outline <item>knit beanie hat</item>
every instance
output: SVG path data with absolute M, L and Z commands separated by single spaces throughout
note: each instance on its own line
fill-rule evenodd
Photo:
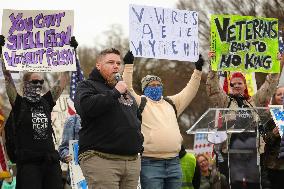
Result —
M 142 86 L 142 92 L 143 92 L 145 88 L 150 82 L 154 81 L 158 81 L 162 84 L 160 85 L 163 85 L 161 80 L 158 76 L 152 75 L 147 75 L 143 78 L 142 78 L 141 82 Z

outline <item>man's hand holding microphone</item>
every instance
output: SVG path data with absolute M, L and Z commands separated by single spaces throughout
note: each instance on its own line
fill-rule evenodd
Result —
M 127 91 L 127 86 L 125 82 L 124 82 L 120 73 L 116 73 L 115 76 L 115 80 L 116 78 L 117 83 L 115 87 L 120 93 L 121 94 L 122 94 L 125 99 L 127 99 L 127 95 L 126 97 Z M 128 51 L 124 57 L 123 60 L 125 65 L 126 64 L 133 64 L 134 60 L 134 57 L 131 51 Z
M 127 86 L 125 82 L 125 80 L 124 82 L 120 73 L 116 73 L 115 76 L 115 80 L 116 78 L 117 84 L 116 83 L 115 87 L 124 98 L 127 99 L 126 95 L 127 91 Z

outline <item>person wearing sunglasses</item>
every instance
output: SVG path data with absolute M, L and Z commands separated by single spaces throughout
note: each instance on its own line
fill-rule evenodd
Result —
M 43 78 L 40 73 L 28 72 L 23 75 L 23 95 L 21 96 L 17 91 L 13 80 L 10 71 L 6 69 L 3 60 L 2 51 L 2 47 L 5 43 L 5 37 L 0 34 L 0 51 L 2 66 L 5 82 L 7 95 L 13 111 L 15 123 L 15 134 L 17 176 L 17 189 L 22 189 L 26 188 L 33 189 L 58 189 L 62 188 L 62 173 L 59 161 L 59 156 L 53 141 L 54 133 L 51 122 L 51 112 L 68 81 L 68 71 L 61 74 L 59 79 L 49 91 L 42 95 L 42 91 L 44 82 Z M 70 40 L 70 45 L 75 48 L 77 43 L 74 37 L 72 42 Z

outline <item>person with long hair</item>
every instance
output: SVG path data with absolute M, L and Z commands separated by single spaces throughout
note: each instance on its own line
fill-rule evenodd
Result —
M 210 166 L 209 158 L 206 155 L 202 154 L 198 154 L 196 157 L 198 163 L 201 171 L 201 178 L 200 185 L 200 189 L 229 189 L 229 186 L 226 179 L 225 175 L 221 174 L 214 166 Z

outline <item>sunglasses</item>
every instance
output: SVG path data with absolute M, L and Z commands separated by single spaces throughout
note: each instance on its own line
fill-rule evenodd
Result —
M 43 79 L 41 80 L 31 80 L 30 82 L 33 84 L 42 84 L 40 85 L 44 84 L 44 80 Z

